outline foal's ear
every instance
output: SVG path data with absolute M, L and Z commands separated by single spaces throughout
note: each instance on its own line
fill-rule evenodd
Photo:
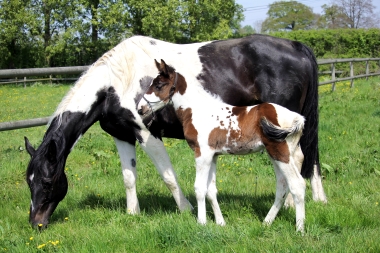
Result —
M 155 58 L 155 64 L 158 70 L 161 71 L 160 68 L 160 64 Z
M 165 75 L 169 75 L 169 72 L 167 64 L 164 62 L 165 61 L 161 59 L 160 67 L 160 71 L 164 73 Z
M 26 149 L 30 156 L 33 157 L 35 153 L 35 149 L 33 147 L 30 143 L 27 137 L 25 136 L 24 135 L 25 145 Z

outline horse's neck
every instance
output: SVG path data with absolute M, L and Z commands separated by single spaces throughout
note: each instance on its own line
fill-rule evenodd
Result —
M 66 111 L 61 115 L 54 117 L 45 135 L 44 140 L 48 141 L 53 140 L 57 141 L 57 145 L 61 147 L 66 157 L 68 155 L 75 144 L 80 138 L 97 119 L 88 114 L 76 112 L 72 113 L 73 112 Z

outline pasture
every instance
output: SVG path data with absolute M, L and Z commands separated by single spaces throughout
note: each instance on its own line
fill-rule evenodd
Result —
M 255 154 L 244 156 L 219 156 L 217 176 L 218 199 L 227 224 L 225 227 L 216 226 L 208 205 L 208 222 L 206 226 L 197 224 L 195 215 L 189 212 L 180 214 L 171 195 L 147 156 L 139 148 L 137 154 L 138 179 L 137 188 L 142 214 L 134 216 L 128 215 L 126 210 L 125 193 L 117 151 L 112 138 L 96 124 L 84 135 L 68 158 L 65 169 L 69 182 L 69 192 L 54 212 L 47 230 L 40 232 L 31 228 L 28 222 L 30 194 L 25 178 L 25 171 L 30 158 L 25 150 L 23 137 L 27 136 L 35 148 L 41 141 L 47 127 L 40 127 L 10 131 L 0 133 L 0 252 L 208 252 L 380 252 L 380 182 L 380 77 L 367 80 L 355 80 L 355 88 L 349 89 L 349 82 L 339 83 L 335 92 L 330 92 L 330 86 L 319 87 L 320 103 L 319 147 L 324 179 L 323 184 L 329 201 L 326 205 L 312 201 L 309 183 L 306 194 L 306 207 L 305 236 L 295 233 L 294 219 L 295 215 L 293 209 L 282 209 L 270 228 L 263 226 L 262 221 L 274 201 L 275 183 L 273 168 L 266 154 Z M 25 88 L 14 85 L 0 86 L 0 122 L 48 116 L 53 113 L 58 103 L 69 89 L 70 85 L 46 85 L 36 84 Z M 193 187 L 195 174 L 193 154 L 184 141 L 165 139 L 165 145 L 171 158 L 183 191 L 195 208 L 196 201 Z

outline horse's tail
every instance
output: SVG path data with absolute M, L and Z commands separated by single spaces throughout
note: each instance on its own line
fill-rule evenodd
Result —
M 318 168 L 318 173 L 321 174 L 320 169 L 319 163 L 318 138 L 318 65 L 315 57 L 311 49 L 304 45 L 302 48 L 302 50 L 308 58 L 310 62 L 311 66 L 311 74 L 303 107 L 301 113 L 306 119 L 305 127 L 300 142 L 301 148 L 304 155 L 304 160 L 302 165 L 301 174 L 304 178 L 310 178 L 313 172 L 314 163 Z
M 265 136 L 271 140 L 275 141 L 280 142 L 284 141 L 288 136 L 295 136 L 297 144 L 304 128 L 305 121 L 304 117 L 296 113 L 291 112 L 294 116 L 290 127 L 282 127 L 275 125 L 266 118 L 265 117 L 261 118 L 260 123 L 260 125 Z

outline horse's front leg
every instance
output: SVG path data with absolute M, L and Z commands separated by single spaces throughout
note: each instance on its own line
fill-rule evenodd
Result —
M 131 214 L 136 214 L 140 213 L 140 209 L 138 200 L 136 192 L 136 181 L 137 177 L 136 166 L 136 154 L 135 145 L 127 142 L 122 141 L 116 138 L 114 138 L 117 147 L 121 162 L 123 178 L 124 178 L 124 183 L 126 190 L 127 208 L 127 212 Z
M 141 135 L 143 139 L 143 141 L 140 145 L 150 158 L 158 171 L 161 177 L 169 189 L 172 193 L 175 200 L 180 211 L 193 210 L 193 207 L 184 195 L 178 183 L 176 174 L 172 167 L 170 160 L 163 143 L 160 139 L 154 137 L 147 131 L 141 131 Z

